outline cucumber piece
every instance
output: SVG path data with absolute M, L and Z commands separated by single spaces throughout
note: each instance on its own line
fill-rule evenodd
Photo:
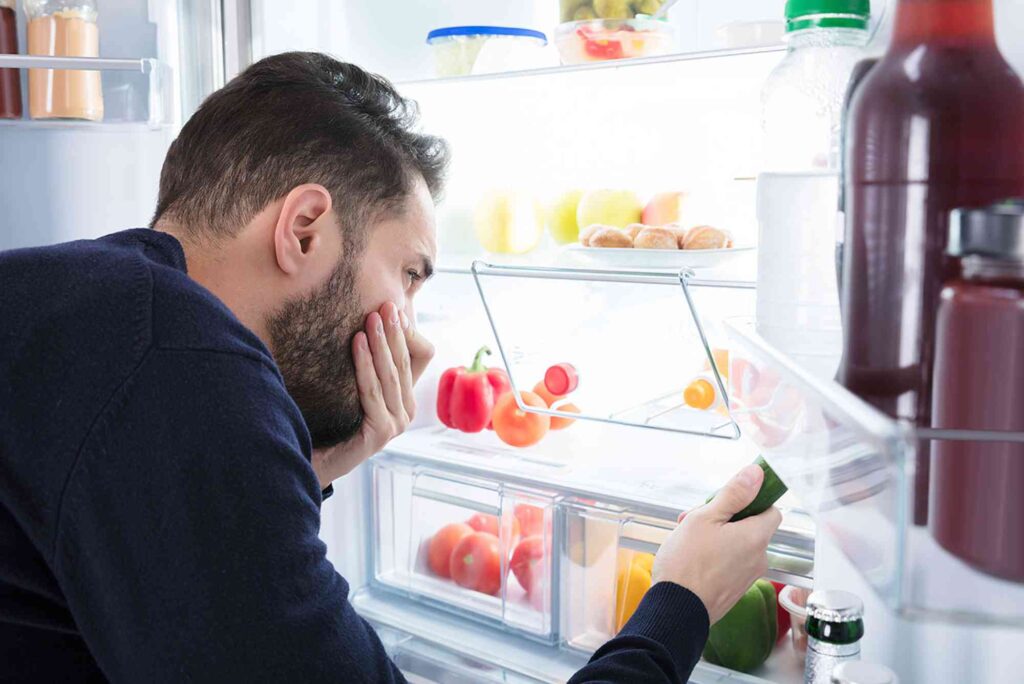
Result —
M 789 490 L 761 455 L 754 461 L 764 472 L 764 479 L 757 495 L 751 503 L 732 517 L 729 522 L 735 522 L 762 513 L 776 502 Z M 705 503 L 710 502 L 714 497 L 713 493 Z

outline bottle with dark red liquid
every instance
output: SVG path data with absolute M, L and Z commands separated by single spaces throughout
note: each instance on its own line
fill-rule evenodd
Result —
M 1005 197 L 1024 196 L 1024 85 L 1002 56 L 995 43 L 992 0 L 898 0 L 890 48 L 854 93 L 848 122 L 845 177 L 846 236 L 844 250 L 842 301 L 844 348 L 838 379 L 849 389 L 889 415 L 927 427 L 931 422 L 935 316 L 941 284 L 957 273 L 958 263 L 945 255 L 949 211 L 957 207 L 986 205 Z M 916 524 L 927 522 L 929 446 L 921 443 L 918 453 L 913 516 Z
M 962 259 L 963 276 L 942 289 L 937 316 L 933 409 L 934 428 L 1024 432 L 1024 204 L 1014 202 L 983 209 L 956 211 L 952 217 L 948 253 Z M 932 442 L 932 458 L 929 526 L 933 536 L 944 548 L 978 569 L 1003 578 L 1024 582 L 1024 442 L 942 440 Z
M 0 69 L 0 118 L 20 118 L 22 114 L 22 107 L 19 70 L 15 69 Z M 15 6 L 14 0 L 0 0 L 0 54 L 18 54 Z

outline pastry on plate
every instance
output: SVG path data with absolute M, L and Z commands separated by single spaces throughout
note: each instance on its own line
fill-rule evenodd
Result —
M 683 249 L 689 250 L 702 249 L 722 249 L 732 247 L 733 243 L 731 235 L 726 231 L 707 225 L 702 225 L 691 228 L 687 233 L 683 243 Z
M 605 226 L 590 237 L 589 244 L 590 247 L 606 248 L 633 248 L 633 242 L 630 238 L 623 230 L 613 227 Z
M 608 227 L 601 224 L 591 224 L 581 230 L 578 238 L 581 245 L 586 246 L 590 246 L 590 240 L 593 235 L 602 229 Z
M 647 227 L 639 232 L 634 241 L 634 247 L 638 249 L 657 249 L 678 250 L 678 239 L 675 233 L 667 228 L 661 227 Z
M 671 223 L 664 226 L 667 229 L 671 231 L 676 236 L 678 249 L 684 249 L 684 245 L 686 237 L 689 231 L 681 225 L 677 223 Z
M 627 226 L 623 229 L 626 234 L 635 242 L 637 235 L 648 226 L 639 223 L 635 223 Z

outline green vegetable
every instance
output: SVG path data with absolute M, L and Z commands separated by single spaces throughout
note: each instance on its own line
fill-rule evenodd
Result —
M 769 657 L 775 644 L 778 630 L 776 597 L 774 588 L 768 580 L 759 579 L 726 615 L 711 627 L 703 655 L 708 662 L 742 672 L 751 672 L 765 662 Z
M 777 502 L 788 490 L 786 486 L 761 455 L 754 461 L 764 472 L 764 478 L 757 495 L 751 503 L 732 517 L 729 522 L 735 522 L 762 513 Z M 709 502 L 714 498 L 714 494 L 707 499 L 705 503 Z

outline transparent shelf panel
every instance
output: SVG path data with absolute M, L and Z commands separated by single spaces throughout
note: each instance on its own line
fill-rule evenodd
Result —
M 725 322 L 732 338 L 732 415 L 808 512 L 822 532 L 831 536 L 881 598 L 893 609 L 912 618 L 1024 626 L 1024 583 L 1006 581 L 976 570 L 939 546 L 928 528 L 911 525 L 910 510 L 918 446 L 922 441 L 1021 442 L 1024 434 L 920 429 L 892 420 L 834 382 L 821 379 L 758 336 L 752 319 L 738 319 Z
M 544 379 L 545 371 L 554 364 L 571 363 L 579 375 L 579 387 L 568 398 L 580 413 L 526 406 L 517 395 L 520 408 L 526 411 L 723 439 L 737 440 L 740 432 L 728 412 L 725 399 L 706 409 L 693 408 L 684 401 L 683 392 L 693 380 L 704 379 L 722 399 L 728 394 L 712 350 L 721 347 L 722 336 L 703 322 L 698 309 L 737 311 L 750 302 L 751 284 L 742 282 L 700 280 L 690 270 L 671 275 L 637 271 L 616 271 L 473 263 L 472 272 L 503 362 L 516 392 L 529 391 Z
M 174 111 L 172 73 L 170 66 L 156 59 L 121 59 L 54 57 L 22 55 L 0 55 L 0 68 L 29 69 L 52 69 L 100 72 L 103 96 L 104 118 L 98 122 L 68 119 L 31 119 L 27 103 L 27 79 L 23 79 L 24 117 L 18 120 L 0 120 L 1 127 L 68 128 L 87 130 L 101 130 L 115 124 L 119 126 L 132 125 L 156 128 L 172 124 Z

